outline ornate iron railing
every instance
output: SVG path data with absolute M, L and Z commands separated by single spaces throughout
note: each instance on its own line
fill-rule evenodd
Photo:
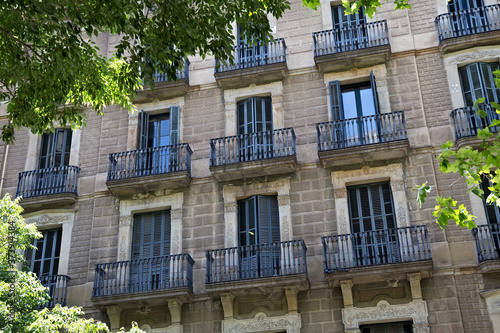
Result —
M 438 31 L 439 41 L 451 38 L 476 34 L 496 30 L 500 30 L 500 5 L 496 4 L 487 6 L 475 8 L 442 14 L 436 17 L 435 22 Z
M 193 276 L 193 267 L 194 261 L 189 254 L 179 254 L 164 256 L 101 264 L 96 264 L 95 269 L 93 292 L 93 297 L 116 295 L 182 287 L 186 287 L 192 290 Z
M 427 228 L 425 225 L 390 229 L 386 229 L 363 232 L 341 235 L 322 237 L 324 264 L 324 268 L 325 272 L 330 272 L 350 268 L 365 266 L 418 261 L 431 259 L 431 253 L 428 238 Z
M 80 168 L 75 166 L 61 166 L 63 167 L 58 167 L 28 171 L 19 173 L 18 183 L 16 193 L 16 197 L 21 196 L 25 198 L 64 193 L 72 193 L 77 194 L 78 177 Z
M 473 231 L 477 252 L 478 258 L 479 263 L 483 262 L 487 260 L 495 260 L 500 259 L 500 224 L 488 224 L 484 225 L 480 225 L 475 229 Z
M 496 110 L 488 104 L 484 104 L 480 106 L 486 113 L 486 117 L 484 118 L 476 114 L 477 109 L 473 107 L 467 107 L 455 109 L 450 113 L 453 120 L 456 141 L 457 140 L 464 137 L 476 136 L 478 134 L 478 130 L 483 129 L 492 123 L 492 121 L 500 119 L 500 115 L 496 113 Z M 490 132 L 498 132 L 498 126 L 490 127 Z
M 307 273 L 306 254 L 307 249 L 303 240 L 294 240 L 278 243 L 273 243 L 212 250 L 206 251 L 207 264 L 206 273 L 206 283 L 226 282 L 247 279 L 254 279 L 266 277 L 283 276 L 296 274 Z
M 235 61 L 232 65 L 229 60 L 224 61 L 216 58 L 215 73 L 248 68 L 279 63 L 286 62 L 286 45 L 283 38 L 279 38 L 274 41 L 266 44 L 262 44 L 258 42 L 254 45 L 240 44 L 235 46 L 232 52 L 232 56 Z
M 269 159 L 279 157 L 292 156 L 296 154 L 296 138 L 293 128 L 285 128 L 272 131 L 265 131 L 248 134 L 242 134 L 235 136 L 212 139 L 210 141 L 211 153 L 210 166 L 218 166 L 252 161 Z
M 357 146 L 378 143 L 403 140 L 407 139 L 407 135 L 404 115 L 403 111 L 395 112 L 341 120 L 321 123 L 316 124 L 318 148 L 318 152 Z
M 186 58 L 185 62 L 184 67 L 183 69 L 178 69 L 176 72 L 177 78 L 178 80 L 182 79 L 186 79 L 189 83 L 189 67 L 190 63 L 188 59 Z M 158 72 L 154 74 L 155 82 L 168 82 L 168 78 L 166 74 L 161 72 Z
M 387 20 L 372 22 L 364 24 L 351 26 L 316 32 L 312 33 L 314 44 L 314 57 L 336 53 L 363 49 L 378 46 L 389 45 Z
M 53 308 L 56 304 L 60 304 L 62 306 L 66 306 L 67 292 L 67 284 L 70 279 L 70 277 L 66 275 L 52 275 L 46 276 L 39 277 L 40 282 L 44 287 L 48 288 L 48 293 L 50 300 L 41 307 L 43 308 Z
M 107 179 L 109 181 L 118 180 L 151 175 L 163 174 L 171 172 L 184 171 L 190 172 L 191 166 L 191 158 L 192 150 L 186 142 L 181 144 L 157 147 L 109 154 L 108 176 Z

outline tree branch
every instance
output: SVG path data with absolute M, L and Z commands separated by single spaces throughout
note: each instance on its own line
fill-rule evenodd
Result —
M 13 35 L 8 31 L 1 27 L 0 26 L 0 31 L 4 32 L 4 33 L 12 39 L 21 44 L 25 47 L 31 50 L 40 60 L 47 61 L 47 59 L 45 59 L 34 49 L 32 45 L 26 43 L 21 40 Z

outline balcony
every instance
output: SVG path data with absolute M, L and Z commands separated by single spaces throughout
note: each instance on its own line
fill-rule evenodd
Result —
M 286 77 L 287 73 L 286 56 L 286 46 L 283 38 L 279 38 L 274 41 L 263 45 L 258 42 L 254 45 L 240 44 L 234 47 L 232 54 L 234 61 L 234 65 L 227 61 L 221 61 L 217 58 L 216 63 L 214 76 L 219 86 L 223 88 L 237 88 L 247 86 L 253 83 L 261 84 L 269 82 L 281 80 Z
M 492 123 L 492 121 L 500 119 L 500 116 L 492 106 L 488 104 L 485 104 L 480 107 L 486 112 L 486 117 L 483 118 L 476 114 L 477 109 L 473 107 L 467 107 L 455 109 L 450 113 L 453 120 L 455 138 L 459 147 L 477 144 L 478 140 L 477 137 L 478 131 L 483 129 Z M 490 127 L 490 132 L 498 132 L 498 127 Z
M 39 277 L 40 282 L 44 287 L 48 288 L 48 293 L 50 300 L 44 304 L 41 308 L 53 308 L 56 304 L 60 304 L 62 306 L 66 306 L 67 292 L 67 284 L 71 277 L 64 275 L 52 275 L 50 276 L 45 276 Z
M 210 169 L 215 178 L 219 181 L 227 181 L 237 179 L 289 173 L 295 172 L 297 168 L 295 136 L 293 128 L 285 128 L 272 131 L 267 131 L 213 139 L 210 140 L 211 153 L 210 162 Z
M 169 81 L 166 74 L 157 72 L 154 77 L 155 81 L 155 87 L 153 92 L 148 86 L 137 92 L 133 99 L 134 102 L 141 103 L 149 102 L 155 99 L 162 100 L 178 96 L 181 96 L 187 93 L 189 89 L 189 67 L 190 63 L 188 59 L 185 59 L 184 68 L 176 71 L 177 81 Z
M 16 197 L 22 196 L 21 204 L 26 211 L 37 209 L 42 207 L 61 208 L 74 204 L 77 198 L 78 177 L 80 168 L 75 166 L 64 166 L 28 171 L 19 173 L 18 184 L 16 192 Z
M 382 163 L 386 164 L 390 163 L 394 160 L 399 160 L 403 157 L 407 156 L 409 147 L 404 116 L 404 111 L 395 112 L 322 123 L 316 124 L 318 147 L 318 155 L 324 167 L 340 167 L 350 165 L 358 165 L 368 163 Z
M 211 293 L 232 292 L 235 296 L 265 290 L 271 294 L 274 289 L 282 289 L 287 286 L 296 286 L 299 291 L 308 289 L 309 283 L 307 275 L 306 253 L 307 249 L 302 239 L 277 243 L 273 243 L 212 250 L 206 251 L 207 262 L 206 279 L 206 289 Z
M 181 144 L 157 147 L 124 152 L 114 153 L 109 155 L 109 160 L 107 182 L 108 189 L 116 196 L 120 197 L 143 192 L 186 187 L 191 183 L 191 174 L 190 176 L 192 150 L 186 142 Z
M 475 229 L 473 231 L 477 253 L 480 273 L 496 272 L 500 271 L 500 224 L 487 224 L 485 225 L 480 225 Z
M 393 279 L 401 275 L 401 279 L 406 279 L 406 273 L 418 271 L 422 274 L 422 278 L 429 277 L 433 267 L 426 225 L 369 231 L 334 236 L 322 237 L 324 264 L 324 270 L 327 278 L 332 284 L 339 280 L 352 279 L 354 283 L 366 283 Z
M 359 68 L 372 66 L 386 62 L 389 58 L 390 54 L 390 47 L 389 43 L 387 21 L 382 21 L 372 22 L 360 25 L 356 25 L 317 32 L 313 33 L 314 51 L 314 56 L 315 62 L 321 72 L 339 71 L 355 67 Z
M 95 270 L 92 300 L 96 306 L 103 307 L 116 304 L 123 309 L 135 307 L 139 303 L 148 306 L 166 304 L 169 298 L 178 298 L 183 302 L 191 300 L 193 296 L 192 290 L 193 286 L 193 268 L 194 262 L 188 253 L 158 257 L 101 264 L 95 265 Z
M 436 17 L 435 22 L 437 28 L 439 39 L 441 52 L 448 53 L 475 46 L 488 45 L 494 45 L 500 43 L 500 34 L 494 31 L 500 30 L 500 5 L 497 4 L 442 14 Z

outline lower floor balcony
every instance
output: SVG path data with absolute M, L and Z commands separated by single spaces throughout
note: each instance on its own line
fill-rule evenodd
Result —
M 16 197 L 22 197 L 21 205 L 26 209 L 33 208 L 39 209 L 43 206 L 58 207 L 58 208 L 76 203 L 78 183 L 78 177 L 80 168 L 75 166 L 62 166 L 58 167 L 26 171 L 19 173 L 18 182 L 16 193 Z
M 480 225 L 475 229 L 473 231 L 478 259 L 480 272 L 484 273 L 485 272 L 500 271 L 500 224 L 487 224 L 485 225 Z
M 324 167 L 332 167 L 378 161 L 390 161 L 394 159 L 399 159 L 407 155 L 409 146 L 404 115 L 403 111 L 386 113 L 321 123 L 316 124 L 318 148 L 318 155 Z
M 93 303 L 98 306 L 107 306 L 116 304 L 123 308 L 133 307 L 139 301 L 149 306 L 165 304 L 169 298 L 178 298 L 184 301 L 192 299 L 193 279 L 193 260 L 188 253 L 164 256 L 101 264 L 96 264 L 92 297 Z
M 60 304 L 62 306 L 66 306 L 67 292 L 67 284 L 71 278 L 66 275 L 51 275 L 49 276 L 45 276 L 39 277 L 40 282 L 44 287 L 48 288 L 48 293 L 50 300 L 45 303 L 41 308 L 53 308 L 56 304 Z
M 296 154 L 296 138 L 293 128 L 286 128 L 270 131 L 264 131 L 214 139 L 210 140 L 211 151 L 210 164 L 210 169 L 212 173 L 217 180 L 222 181 L 288 173 L 295 171 L 297 167 Z
M 453 122 L 455 137 L 456 140 L 462 141 L 466 138 L 471 138 L 473 141 L 477 135 L 479 130 L 482 130 L 491 125 L 494 120 L 499 120 L 500 116 L 492 106 L 488 104 L 484 104 L 480 106 L 485 112 L 485 118 L 477 114 L 478 109 L 474 107 L 469 107 L 459 108 L 452 111 L 451 115 Z M 498 132 L 498 127 L 489 127 L 490 132 Z M 464 142 L 466 146 L 469 142 Z M 464 145 L 461 142 L 460 145 Z
M 264 289 L 272 290 L 289 286 L 294 286 L 301 290 L 305 290 L 309 285 L 307 274 L 306 253 L 307 249 L 302 239 L 284 242 L 252 245 L 206 251 L 207 262 L 206 273 L 206 287 L 209 292 L 231 292 L 237 295 L 242 293 L 246 294 Z
M 404 275 L 409 272 L 420 271 L 423 278 L 429 276 L 432 269 L 432 259 L 426 225 L 376 230 L 324 237 L 322 238 L 324 261 L 324 269 L 328 280 L 353 279 L 354 283 L 361 282 L 365 283 L 383 280 L 388 276 Z

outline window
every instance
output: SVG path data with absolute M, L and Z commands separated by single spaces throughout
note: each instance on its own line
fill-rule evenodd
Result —
M 151 115 L 147 112 L 141 111 L 139 117 L 140 126 L 139 141 L 139 150 L 146 150 L 138 153 L 139 165 L 139 170 L 144 174 L 157 174 L 177 170 L 179 158 L 178 156 L 179 150 L 177 146 L 179 142 L 179 106 L 172 106 L 167 114 Z
M 350 222 L 355 252 L 355 256 L 356 266 L 372 265 L 399 261 L 399 250 L 398 239 L 396 231 L 396 224 L 392 194 L 391 188 L 389 183 L 380 183 L 365 185 L 348 187 L 348 201 Z
M 251 97 L 237 103 L 237 125 L 239 160 L 242 162 L 273 157 L 273 126 L 271 97 Z
M 484 5 L 483 0 L 452 0 L 448 2 L 448 10 L 450 14 L 451 24 L 451 29 L 459 36 L 472 33 L 483 32 L 487 25 L 488 18 L 484 9 Z
M 132 244 L 131 283 L 132 291 L 165 288 L 165 284 L 169 282 L 169 262 L 162 257 L 170 255 L 171 224 L 170 215 L 170 211 L 161 211 L 159 212 L 136 214 L 134 217 Z
M 72 131 L 69 129 L 57 129 L 52 133 L 44 133 L 42 136 L 41 152 L 40 156 L 39 169 L 44 169 L 69 165 L 71 147 Z
M 240 26 L 238 26 L 238 54 L 237 52 L 238 57 L 237 62 L 240 68 L 251 67 L 267 64 L 268 54 L 268 45 L 262 43 L 254 38 L 253 36 L 249 38 Z
M 339 147 L 352 146 L 378 142 L 381 137 L 380 134 L 381 130 L 379 121 L 376 117 L 380 112 L 379 110 L 375 78 L 372 71 L 370 75 L 370 81 L 358 84 L 341 86 L 339 81 L 331 81 L 329 84 L 331 103 L 332 120 L 338 123 L 335 129 L 335 143 Z
M 360 328 L 361 333 L 413 333 L 412 324 L 409 322 L 400 322 L 398 323 L 377 324 L 367 325 L 361 325 Z
M 332 19 L 334 34 L 335 52 L 354 50 L 367 47 L 367 39 L 366 20 L 363 7 L 360 9 L 358 13 L 347 15 L 345 13 L 345 8 L 342 6 L 331 6 L 332 14 Z
M 494 80 L 493 71 L 499 69 L 499 63 L 490 63 L 476 62 L 463 67 L 459 68 L 459 73 L 465 106 L 473 106 L 475 101 L 480 98 L 484 97 L 486 103 L 495 102 L 500 102 L 500 94 L 495 85 Z
M 39 277 L 57 275 L 58 271 L 60 253 L 61 243 L 61 235 L 62 233 L 60 229 L 42 231 L 43 237 L 34 241 L 34 246 L 38 249 L 28 249 L 26 255 L 27 260 L 30 266 L 30 270 Z
M 258 195 L 242 200 L 238 201 L 238 224 L 239 228 L 240 264 L 239 266 L 241 278 L 251 278 L 278 275 L 280 266 L 280 248 L 279 244 L 280 240 L 280 231 L 279 220 L 278 201 L 276 196 L 262 196 Z

